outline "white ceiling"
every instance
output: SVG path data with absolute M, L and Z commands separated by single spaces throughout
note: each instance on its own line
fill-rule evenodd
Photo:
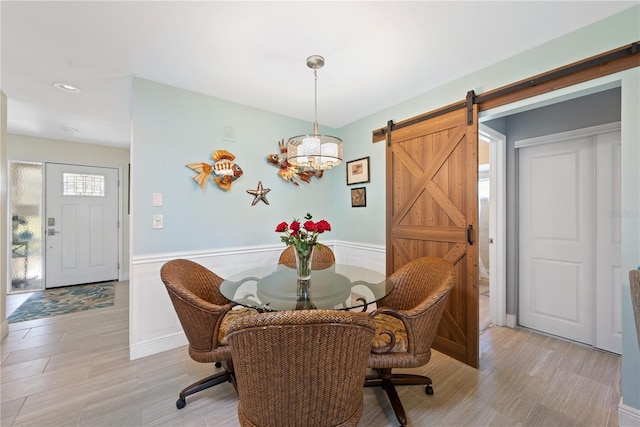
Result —
M 7 126 L 10 133 L 122 147 L 129 147 L 131 76 L 135 76 L 313 122 L 314 114 L 313 72 L 306 65 L 306 57 L 315 53 L 325 56 L 326 66 L 318 71 L 318 122 L 337 128 L 477 70 L 639 4 L 635 1 L 502 2 L 412 1 L 301 2 L 185 1 L 158 2 L 146 1 L 92 1 L 42 2 L 1 0 L 1 87 L 8 99 Z M 64 93 L 51 85 L 57 81 L 81 87 L 81 94 Z M 64 127 L 76 128 L 77 132 L 64 131 Z

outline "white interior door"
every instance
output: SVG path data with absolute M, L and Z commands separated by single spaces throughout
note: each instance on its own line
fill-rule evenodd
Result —
M 118 279 L 118 169 L 47 163 L 46 167 L 45 232 L 46 238 L 45 283 L 47 288 Z
M 568 138 L 562 134 L 555 143 L 547 139 L 544 144 L 522 147 L 519 152 L 519 321 L 521 325 L 616 352 L 621 353 L 620 256 L 619 219 L 615 217 L 620 205 L 619 176 L 619 131 Z
M 593 344 L 592 318 L 594 311 L 593 284 L 595 273 L 595 229 L 594 212 L 595 200 L 593 167 L 594 159 L 593 142 L 588 138 L 580 138 L 576 140 L 523 148 L 519 150 L 519 249 L 520 257 L 519 280 L 519 321 L 521 325 L 589 344 Z

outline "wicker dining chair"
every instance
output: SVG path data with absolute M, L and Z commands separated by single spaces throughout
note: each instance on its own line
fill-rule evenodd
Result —
M 238 415 L 241 426 L 284 427 L 356 426 L 362 415 L 363 407 L 363 384 L 375 329 L 374 324 L 365 313 L 331 310 L 297 310 L 265 313 L 238 319 L 229 327 L 228 340 L 232 354 L 239 398 Z
M 233 321 L 240 317 L 254 314 L 258 311 L 249 308 L 231 309 L 236 305 L 223 297 L 219 290 L 222 279 L 214 273 L 201 265 L 187 259 L 175 259 L 164 264 L 161 269 L 161 278 L 165 285 L 185 334 L 189 343 L 189 355 L 193 360 L 203 363 L 215 363 L 217 368 L 224 367 L 223 371 L 207 377 L 188 386 L 180 392 L 176 405 L 179 410 L 186 405 L 186 397 L 200 391 L 221 383 L 229 381 L 235 386 L 230 349 L 226 341 L 226 330 Z
M 334 265 L 335 263 L 335 256 L 331 248 L 323 244 L 320 244 L 320 248 L 315 248 L 312 255 L 311 265 L 311 269 L 314 270 L 324 269 Z M 279 258 L 278 264 L 282 264 L 292 268 L 296 268 L 296 256 L 294 247 L 290 245 L 282 252 Z
M 429 362 L 431 355 L 431 346 L 440 322 L 448 295 L 455 284 L 456 278 L 455 267 L 450 263 L 440 258 L 425 257 L 414 260 L 404 265 L 390 276 L 395 286 L 390 294 L 378 302 L 378 308 L 369 314 L 376 324 L 376 335 L 369 360 L 369 365 L 376 373 L 365 378 L 365 387 L 380 386 L 386 393 L 397 418 L 401 425 L 406 425 L 407 421 L 406 415 L 395 386 L 400 385 L 425 385 L 426 394 L 433 394 L 432 381 L 429 377 L 413 374 L 392 374 L 392 368 L 413 368 L 423 366 Z

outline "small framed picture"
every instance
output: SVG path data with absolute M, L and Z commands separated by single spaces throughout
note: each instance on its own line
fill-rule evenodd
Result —
M 369 157 L 363 158 L 347 162 L 346 165 L 346 173 L 347 185 L 350 185 L 362 183 L 366 183 L 370 181 L 369 166 Z
M 352 207 L 366 207 L 366 188 L 364 187 L 360 187 L 356 188 L 352 188 L 351 191 L 351 203 Z

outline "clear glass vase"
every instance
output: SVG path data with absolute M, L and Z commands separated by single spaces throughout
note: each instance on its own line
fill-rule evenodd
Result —
M 313 254 L 314 248 L 313 246 L 309 249 L 303 249 L 295 248 L 296 258 L 296 264 L 297 274 L 298 280 L 308 280 L 311 275 L 311 262 Z
M 296 310 L 307 310 L 316 309 L 316 307 L 313 303 L 311 299 L 310 284 L 310 280 L 297 280 L 297 297 Z

